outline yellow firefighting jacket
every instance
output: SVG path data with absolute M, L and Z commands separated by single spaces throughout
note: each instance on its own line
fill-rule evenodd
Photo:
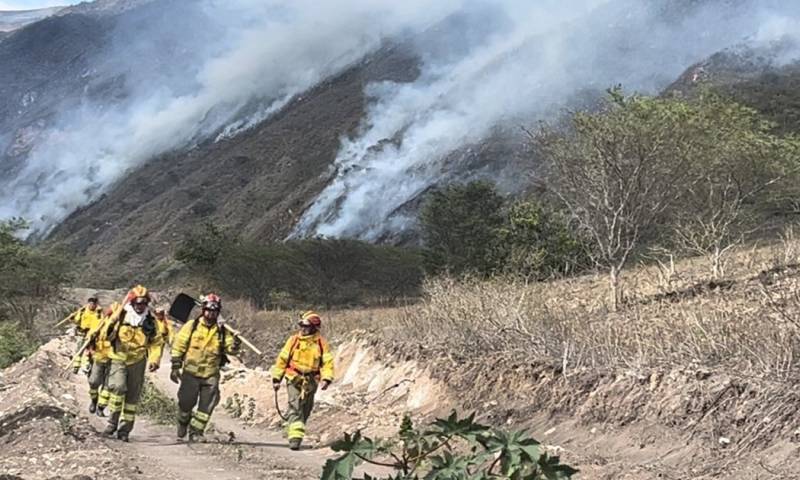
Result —
M 148 357 L 150 364 L 158 364 L 160 360 L 162 338 L 158 333 L 158 329 L 155 319 L 150 313 L 140 326 L 135 327 L 125 322 L 126 309 L 120 309 L 112 315 L 108 322 L 107 334 L 112 346 L 109 356 L 112 360 L 125 362 L 128 366 L 135 364 Z
M 94 321 L 88 333 L 88 336 L 93 338 L 92 347 L 93 354 L 92 355 L 95 362 L 104 362 L 109 359 L 109 354 L 111 351 L 112 347 L 107 335 L 110 317 L 101 316 Z
M 334 369 L 333 356 L 327 341 L 316 331 L 313 335 L 304 336 L 298 333 L 288 339 L 278 356 L 272 369 L 272 378 L 280 381 L 285 375 L 290 382 L 300 375 L 313 375 L 323 380 L 334 381 Z
M 200 378 L 207 378 L 218 375 L 223 358 L 223 354 L 228 355 L 235 355 L 238 349 L 234 347 L 235 342 L 233 334 L 228 331 L 220 332 L 219 326 L 215 323 L 209 327 L 201 317 L 184 324 L 178 333 L 172 347 L 171 354 L 174 365 L 182 360 L 182 366 L 185 372 Z M 221 350 L 224 341 L 224 352 Z
M 80 332 L 84 333 L 88 332 L 101 316 L 102 308 L 98 305 L 95 310 L 91 310 L 86 306 L 82 307 L 71 314 L 72 320 Z

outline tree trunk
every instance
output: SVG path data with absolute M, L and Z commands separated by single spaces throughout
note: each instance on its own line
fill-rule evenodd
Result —
M 618 311 L 621 301 L 622 294 L 620 286 L 620 269 L 615 266 L 611 266 L 609 273 L 610 301 L 610 309 L 614 312 Z
M 716 281 L 722 276 L 722 252 L 719 246 L 715 246 L 713 251 L 711 255 L 712 279 Z

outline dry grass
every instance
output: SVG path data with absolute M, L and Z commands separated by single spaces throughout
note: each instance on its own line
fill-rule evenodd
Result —
M 613 313 L 604 308 L 605 286 L 603 277 L 588 277 L 547 283 L 529 284 L 508 280 L 483 281 L 442 279 L 429 281 L 425 286 L 426 298 L 421 304 L 404 309 L 399 316 L 399 328 L 393 330 L 393 335 L 407 339 L 434 338 L 443 341 L 454 350 L 492 352 L 516 350 L 531 357 L 560 364 L 565 371 L 572 369 L 644 369 L 681 366 L 724 367 L 743 374 L 785 379 L 792 375 L 800 357 L 800 268 L 795 263 L 799 244 L 786 239 L 776 245 L 737 252 L 729 261 L 730 277 L 724 282 L 710 283 L 703 264 L 695 259 L 679 262 L 674 269 L 683 275 L 668 292 L 663 289 L 663 271 L 657 266 L 642 267 L 627 277 L 627 303 L 621 311 Z
M 424 299 L 415 304 L 397 308 L 323 311 L 325 334 L 336 342 L 348 339 L 356 332 L 379 334 L 391 342 L 433 344 L 454 356 L 515 354 L 556 365 L 566 374 L 582 369 L 613 370 L 640 370 L 682 367 L 722 368 L 741 374 L 784 380 L 792 376 L 800 360 L 800 267 L 796 266 L 800 243 L 791 229 L 774 245 L 745 247 L 729 256 L 726 281 L 711 283 L 708 268 L 701 259 L 684 259 L 664 269 L 665 263 L 638 266 L 625 276 L 626 305 L 617 313 L 606 309 L 606 279 L 599 275 L 542 283 L 528 283 L 511 279 L 482 280 L 441 278 L 428 280 L 424 286 Z M 241 319 L 261 345 L 270 346 L 264 357 L 273 356 L 294 328 L 299 311 L 260 311 L 247 302 L 230 302 L 225 306 L 230 315 Z

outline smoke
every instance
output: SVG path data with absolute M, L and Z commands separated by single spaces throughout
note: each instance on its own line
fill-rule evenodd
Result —
M 485 138 L 496 125 L 528 125 L 553 115 L 577 92 L 598 91 L 620 83 L 628 90 L 655 94 L 689 66 L 720 50 L 743 43 L 763 48 L 790 38 L 791 48 L 783 48 L 778 63 L 798 59 L 797 39 L 800 8 L 781 1 L 713 1 L 701 3 L 643 2 L 638 0 L 494 1 L 465 1 L 461 10 L 480 12 L 472 16 L 462 16 L 455 33 L 475 30 L 468 49 L 460 45 L 431 51 L 425 43 L 417 45 L 424 60 L 423 74 L 411 84 L 381 83 L 368 88 L 374 100 L 358 136 L 343 139 L 332 181 L 303 215 L 292 236 L 312 235 L 357 237 L 374 241 L 386 233 L 406 228 L 413 220 L 395 212 L 402 206 L 441 180 L 448 173 L 444 162 L 448 153 Z M 485 25 L 496 26 L 488 33 Z
M 656 92 L 689 65 L 716 51 L 744 42 L 765 45 L 798 33 L 799 8 L 778 0 L 641 1 L 637 0 L 460 0 L 385 2 L 370 0 L 315 1 L 311 0 L 202 0 L 191 2 L 164 0 L 118 16 L 108 37 L 112 39 L 84 74 L 99 93 L 76 92 L 82 99 L 79 107 L 61 112 L 36 142 L 22 166 L 0 181 L 0 218 L 19 216 L 29 219 L 39 234 L 45 233 L 74 210 L 98 198 L 127 172 L 157 155 L 191 147 L 201 141 L 230 138 L 267 118 L 295 95 L 350 66 L 388 40 L 405 43 L 419 55 L 423 70 L 414 83 L 381 82 L 369 86 L 370 108 L 356 137 L 342 139 L 332 181 L 305 213 L 293 235 L 350 236 L 373 239 L 388 231 L 404 228 L 410 220 L 393 212 L 448 174 L 444 161 L 446 154 L 487 137 L 494 126 L 527 124 L 554 114 L 576 91 L 601 91 L 617 82 L 641 92 Z M 784 51 L 784 62 L 796 57 L 794 48 Z M 123 88 L 107 87 L 122 78 Z M 7 144 L 10 132 L 0 132 Z
M 311 0 L 252 0 L 220 1 L 206 0 L 198 2 L 158 2 L 150 7 L 164 9 L 153 16 L 135 12 L 119 18 L 106 51 L 94 61 L 98 66 L 85 74 L 101 78 L 125 77 L 126 90 L 123 99 L 82 102 L 81 108 L 61 113 L 56 123 L 37 142 L 22 168 L 0 185 L 0 217 L 22 216 L 32 221 L 34 229 L 44 233 L 78 207 L 97 198 L 127 171 L 162 153 L 190 146 L 227 126 L 228 133 L 246 125 L 237 115 L 249 104 L 262 104 L 261 119 L 291 97 L 349 66 L 380 45 L 383 40 L 406 31 L 419 31 L 452 11 L 455 1 L 442 1 L 433 6 L 421 0 L 398 2 L 376 2 L 369 0 L 349 0 L 341 2 L 318 2 Z

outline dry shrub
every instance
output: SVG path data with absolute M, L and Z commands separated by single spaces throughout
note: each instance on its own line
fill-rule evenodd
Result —
M 686 368 L 721 368 L 741 374 L 784 380 L 797 368 L 800 352 L 800 268 L 792 263 L 799 249 L 794 239 L 787 234 L 783 241 L 765 247 L 739 250 L 732 255 L 729 273 L 738 275 L 723 282 L 709 282 L 705 266 L 696 259 L 682 260 L 675 265 L 681 279 L 673 285 L 674 290 L 665 292 L 658 278 L 658 266 L 643 266 L 629 276 L 627 303 L 619 312 L 610 312 L 605 305 L 605 279 L 594 275 L 549 282 L 531 282 L 510 278 L 482 279 L 439 277 L 425 281 L 423 299 L 406 307 L 323 310 L 324 334 L 335 342 L 349 340 L 355 335 L 379 335 L 393 344 L 428 345 L 445 356 L 468 358 L 503 358 L 513 355 L 558 366 L 565 374 L 582 369 L 607 370 L 636 370 Z M 300 311 L 286 310 L 264 311 L 245 301 L 228 302 L 225 309 L 266 349 L 265 356 L 273 356 L 295 328 Z
M 437 343 L 443 342 L 455 352 L 487 353 L 505 351 L 517 351 L 529 357 L 561 365 L 566 370 L 586 368 L 599 369 L 641 369 L 701 366 L 705 368 L 724 367 L 741 373 L 785 379 L 797 365 L 800 343 L 796 318 L 800 318 L 800 297 L 797 293 L 799 272 L 790 269 L 776 272 L 777 279 L 770 285 L 764 285 L 761 277 L 741 279 L 738 284 L 689 289 L 672 296 L 653 296 L 630 303 L 619 312 L 611 313 L 585 300 L 580 290 L 571 290 L 581 282 L 527 283 L 505 279 L 486 281 L 443 279 L 429 280 L 425 286 L 425 300 L 418 305 L 406 308 L 398 315 L 399 326 L 390 333 L 401 340 L 436 339 Z

